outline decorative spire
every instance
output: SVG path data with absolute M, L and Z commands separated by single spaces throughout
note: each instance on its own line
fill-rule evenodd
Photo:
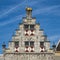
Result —
M 6 47 L 6 46 L 5 42 L 3 42 L 2 47 L 4 50 Z
M 28 8 L 30 7 L 26 8 L 27 11 L 32 11 L 32 8 Z
M 32 17 L 32 8 L 28 7 L 26 9 L 26 17 L 27 19 L 31 19 Z
M 6 45 L 4 41 L 2 45 L 3 52 L 4 54 L 6 47 Z

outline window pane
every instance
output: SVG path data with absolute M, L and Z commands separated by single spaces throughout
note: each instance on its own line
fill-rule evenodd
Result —
M 24 25 L 24 29 L 28 29 L 29 27 L 29 25 Z
M 44 42 L 40 42 L 40 46 L 44 46 Z
M 30 25 L 30 29 L 33 30 L 34 30 L 34 25 Z
M 18 47 L 19 45 L 19 41 L 16 41 L 15 43 L 15 47 Z
M 27 40 L 25 43 L 25 46 L 29 46 L 29 42 Z
M 30 43 L 30 46 L 34 46 L 34 42 L 32 40 Z

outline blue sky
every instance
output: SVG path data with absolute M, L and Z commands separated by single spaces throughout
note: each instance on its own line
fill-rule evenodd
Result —
M 2 46 L 1 46 L 4 41 L 5 41 L 5 42 L 8 48 L 8 41 L 12 40 L 12 35 L 14 35 L 16 29 L 18 29 L 19 23 L 23 22 L 22 21 L 22 17 L 24 17 L 26 13 L 25 10 L 26 6 L 28 5 L 33 8 L 33 12 L 32 12 L 34 17 L 36 17 L 37 21 L 36 20 L 37 24 L 39 22 L 42 29 L 44 29 L 44 33 L 46 34 L 48 38 L 51 42 L 52 45 L 54 41 L 56 44 L 60 38 L 60 0 L 0 0 L 0 53 L 2 53 Z

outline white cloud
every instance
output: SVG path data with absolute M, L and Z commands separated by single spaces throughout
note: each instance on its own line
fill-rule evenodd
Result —
M 22 2 L 22 3 L 17 5 L 13 7 L 12 7 L 3 13 L 3 11 L 1 15 L 0 13 L 0 18 L 7 15 L 8 14 L 15 10 L 20 6 L 21 6 L 26 2 Z
M 12 7 L 8 9 L 8 8 L 3 12 L 4 11 L 1 12 L 0 17 L 1 18 L 9 14 L 10 13 L 14 12 L 14 11 L 18 9 L 16 8 L 22 9 L 23 5 L 26 6 L 26 1 L 22 2 L 22 3 Z M 34 1 L 28 4 L 32 6 L 34 5 L 38 2 Z M 22 8 L 19 8 L 20 7 Z
M 55 14 L 55 11 L 57 13 L 60 9 L 57 11 L 57 8 L 60 8 L 60 5 L 53 5 L 55 6 L 45 7 L 37 9 L 33 12 L 34 15 L 41 14 L 51 14 L 51 13 Z
M 12 23 L 17 22 L 15 21 L 21 20 L 23 15 L 18 15 L 20 16 L 16 16 L 15 18 L 9 20 L 9 21 L 2 22 L 1 21 L 0 26 L 4 26 L 9 24 Z
M 33 10 L 33 13 L 34 15 L 41 14 L 54 12 L 54 8 L 55 9 L 60 7 L 60 5 L 54 5 L 56 6 L 45 7 L 44 9 L 44 6 L 41 10 L 40 8 L 35 10 L 34 12 Z M 7 15 L 18 8 L 18 7 L 23 5 L 25 2 L 22 3 L 17 5 L 18 6 L 13 7 L 7 11 L 4 11 L 6 12 L 1 15 L 0 14 L 0 18 L 5 16 L 6 15 Z M 21 18 L 24 17 L 20 15 L 20 16 L 13 18 L 11 20 L 1 23 L 0 22 L 0 26 L 2 26 L 6 25 L 10 23 L 12 23 L 20 19 L 19 17 L 21 16 Z M 38 3 L 39 2 L 34 1 L 29 4 L 34 5 Z M 43 0 L 43 1 L 44 1 L 45 0 Z M 22 15 L 23 15 L 23 14 L 22 13 Z
M 10 19 L 10 20 L 3 22 L 0 23 L 0 26 L 4 26 L 9 24 L 12 23 L 16 22 L 16 21 L 21 19 L 24 15 L 23 13 L 22 15 L 20 15 Z M 6 12 L 1 15 L 0 14 L 0 18 L 5 16 L 6 15 L 7 15 L 13 11 L 18 7 L 19 7 L 20 4 L 19 3 L 18 5 L 12 8 L 7 11 L 4 11 Z M 37 2 L 35 0 L 34 4 L 32 1 L 31 5 L 35 5 Z M 22 6 L 23 4 L 24 3 L 21 4 Z

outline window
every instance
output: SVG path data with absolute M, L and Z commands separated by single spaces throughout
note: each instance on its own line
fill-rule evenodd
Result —
M 31 48 L 30 52 L 34 52 L 34 42 L 32 41 L 30 41 L 30 50 Z
M 34 41 L 29 41 L 31 42 L 27 41 L 25 42 L 25 46 L 34 46 Z
M 34 30 L 34 25 L 30 25 L 30 30 Z
M 34 52 L 34 41 L 26 41 L 25 44 L 25 52 Z
M 26 41 L 25 44 L 25 52 L 34 52 L 34 42 L 32 41 Z
M 34 42 L 32 41 L 30 41 L 30 45 L 31 47 L 34 46 Z
M 16 41 L 15 43 L 15 47 L 19 47 L 19 41 Z
M 27 29 L 34 30 L 34 25 L 32 25 L 26 24 L 28 25 L 24 25 L 24 29 Z
M 40 42 L 40 46 L 44 46 L 44 42 Z
M 29 29 L 29 25 L 24 25 L 24 29 Z
M 25 43 L 25 46 L 29 46 L 29 42 L 27 40 Z
M 29 52 L 29 41 L 25 41 L 25 52 Z

